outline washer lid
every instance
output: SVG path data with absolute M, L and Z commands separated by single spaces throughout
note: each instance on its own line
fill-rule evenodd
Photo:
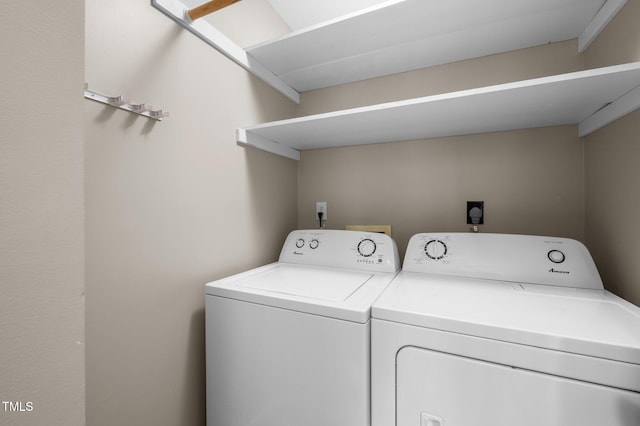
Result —
M 640 309 L 607 291 L 524 284 L 417 273 L 402 271 L 371 309 L 373 318 L 474 336 L 636 364 L 640 364 Z
M 328 269 L 310 268 L 302 268 L 291 265 L 280 265 L 279 267 L 253 275 L 236 283 L 236 287 L 260 290 L 283 296 L 296 296 L 333 302 L 343 302 L 352 294 L 372 277 L 371 273 L 352 271 L 340 271 Z
M 206 284 L 207 296 L 219 296 L 252 303 L 256 303 L 270 306 L 361 323 L 366 323 L 370 320 L 371 305 L 393 279 L 396 273 L 376 273 L 278 262 Z

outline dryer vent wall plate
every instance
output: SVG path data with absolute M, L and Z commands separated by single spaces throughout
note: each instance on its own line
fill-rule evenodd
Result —
M 391 237 L 392 235 L 391 229 L 391 225 L 346 225 L 345 230 L 358 231 L 378 233 L 383 233 Z

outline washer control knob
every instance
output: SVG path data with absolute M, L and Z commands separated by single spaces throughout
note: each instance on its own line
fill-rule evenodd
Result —
M 364 257 L 368 257 L 372 256 L 375 252 L 377 247 L 375 242 L 371 239 L 367 238 L 362 240 L 358 243 L 357 249 L 359 254 Z
M 446 255 L 448 250 L 447 245 L 443 241 L 434 239 L 427 242 L 425 246 L 425 253 L 430 259 L 437 260 L 442 259 Z
M 295 242 L 297 248 L 302 248 L 304 246 L 305 242 L 305 240 L 301 238 L 300 238 L 296 240 L 296 244 Z
M 563 252 L 558 250 L 552 250 L 548 252 L 548 259 L 555 263 L 562 263 L 564 262 L 566 258 Z
M 309 247 L 312 249 L 316 249 L 319 245 L 319 240 L 317 239 L 312 239 L 309 244 Z

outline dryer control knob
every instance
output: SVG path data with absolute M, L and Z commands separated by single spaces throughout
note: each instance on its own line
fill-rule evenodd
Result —
M 371 239 L 367 238 L 360 241 L 357 247 L 358 253 L 364 257 L 368 257 L 372 256 L 375 252 L 377 247 L 375 242 Z
M 319 245 L 319 240 L 317 239 L 312 239 L 309 244 L 310 248 L 312 249 L 316 249 Z
M 427 242 L 425 246 L 425 254 L 430 258 L 434 260 L 438 260 L 443 258 L 447 253 L 448 249 L 446 244 L 443 241 L 434 239 Z
M 297 248 L 301 248 L 303 247 L 305 243 L 304 239 L 300 238 L 296 240 L 296 244 L 295 242 Z
M 561 263 L 565 261 L 565 256 L 563 252 L 558 250 L 552 250 L 548 252 L 548 259 L 555 263 Z

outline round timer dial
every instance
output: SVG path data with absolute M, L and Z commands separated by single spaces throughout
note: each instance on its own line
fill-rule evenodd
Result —
M 361 240 L 358 245 L 357 248 L 359 254 L 364 257 L 368 257 L 372 256 L 375 252 L 377 247 L 375 242 L 371 239 L 368 238 Z
M 443 241 L 434 239 L 426 243 L 425 248 L 425 253 L 430 259 L 437 260 L 442 259 L 446 255 L 448 250 L 447 245 Z
M 548 252 L 548 259 L 555 263 L 562 263 L 564 262 L 566 258 L 563 252 L 559 250 L 552 250 Z

